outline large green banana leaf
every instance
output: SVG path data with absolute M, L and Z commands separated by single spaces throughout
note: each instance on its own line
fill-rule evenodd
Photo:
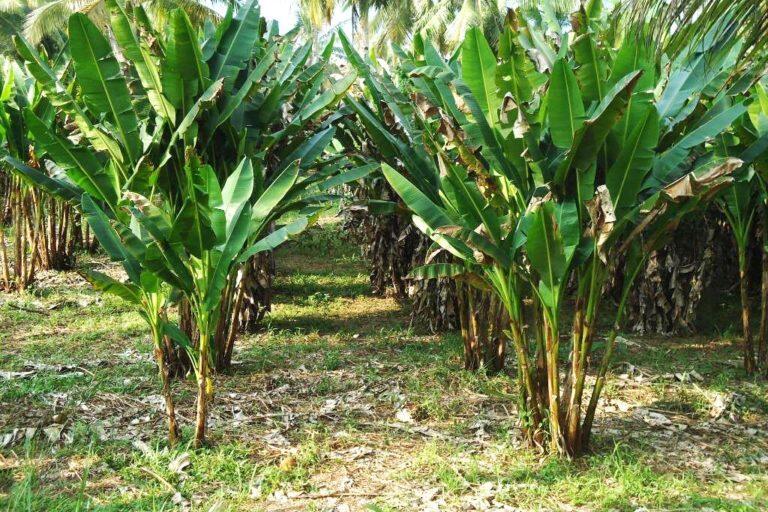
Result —
M 92 123 L 86 114 L 59 79 L 55 73 L 35 49 L 24 39 L 20 37 L 15 37 L 14 42 L 19 55 L 23 58 L 29 71 L 35 78 L 49 100 L 53 105 L 72 117 L 96 151 L 106 151 L 114 161 L 120 164 L 123 160 L 123 155 L 117 141 Z
M 565 59 L 559 59 L 554 65 L 547 95 L 548 117 L 552 139 L 553 143 L 558 147 L 564 149 L 570 148 L 573 144 L 575 135 L 584 123 L 585 111 L 582 98 L 575 75 Z
M 176 118 L 176 113 L 172 105 L 164 95 L 159 70 L 148 49 L 142 45 L 135 33 L 128 16 L 120 2 L 116 0 L 107 0 L 106 4 L 111 14 L 110 18 L 112 31 L 117 42 L 120 46 L 124 57 L 133 64 L 143 87 L 146 91 L 148 100 L 156 112 L 173 125 Z
M 213 311 L 219 304 L 221 300 L 221 294 L 225 287 L 231 269 L 235 264 L 237 259 L 243 250 L 249 234 L 250 214 L 251 216 L 250 205 L 245 204 L 243 208 L 239 209 L 236 216 L 233 220 L 232 228 L 224 244 L 211 252 L 212 260 L 212 267 L 208 279 L 208 285 L 204 297 L 204 307 L 209 311 Z
M 63 200 L 74 203 L 79 203 L 83 192 L 81 188 L 71 182 L 49 176 L 37 169 L 31 167 L 9 155 L 5 155 L 1 159 L 8 164 L 26 180 L 33 185 L 41 188 L 51 195 L 62 198 Z
M 86 104 L 91 112 L 100 114 L 106 113 L 110 122 L 114 125 L 129 161 L 135 165 L 141 157 L 142 149 L 139 133 L 138 119 L 131 100 L 129 91 L 119 65 L 113 54 L 110 44 L 101 32 L 85 14 L 77 13 L 70 17 L 69 24 L 70 47 L 77 78 Z
M 462 78 L 472 92 L 492 126 L 498 124 L 498 112 L 501 105 L 501 98 L 497 96 L 496 77 L 496 58 L 480 28 L 475 26 L 466 33 L 461 52 L 462 66 Z
M 605 95 L 590 118 L 583 122 L 573 139 L 572 145 L 563 161 L 558 167 L 554 180 L 555 186 L 561 186 L 565 181 L 571 169 L 575 168 L 580 171 L 584 171 L 593 166 L 598 153 L 602 148 L 609 133 L 625 112 L 633 91 L 634 87 L 642 73 L 640 70 L 629 74 L 617 82 Z
M 223 32 L 209 63 L 212 80 L 224 79 L 225 90 L 230 91 L 240 70 L 245 69 L 248 60 L 251 56 L 254 45 L 261 34 L 260 21 L 260 11 L 257 0 L 248 0 L 238 8 L 234 17 Z
M 121 193 L 118 176 L 110 173 L 113 167 L 105 167 L 88 148 L 76 145 L 51 131 L 49 127 L 29 109 L 25 113 L 25 120 L 38 145 L 39 149 L 45 151 L 65 172 L 70 179 L 84 191 L 94 197 L 111 205 L 116 204 Z
M 126 249 L 118 234 L 110 224 L 110 220 L 96 202 L 89 195 L 83 194 L 81 201 L 81 207 L 90 227 L 101 245 L 113 261 L 120 262 L 125 269 L 130 279 L 135 283 L 140 282 L 141 269 L 139 264 Z

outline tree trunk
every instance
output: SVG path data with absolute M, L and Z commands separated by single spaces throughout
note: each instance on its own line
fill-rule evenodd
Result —
M 158 366 L 158 370 L 162 385 L 162 392 L 165 403 L 166 415 L 168 426 L 168 440 L 170 446 L 175 446 L 179 439 L 179 431 L 175 414 L 175 408 L 170 385 L 170 376 L 168 367 L 166 363 L 166 357 L 164 351 L 161 347 L 156 345 L 154 352 L 156 362 Z
M 484 300 L 481 306 L 485 312 L 483 329 L 484 329 L 483 363 L 486 370 L 489 374 L 494 374 L 503 370 L 506 363 L 507 341 L 507 337 L 504 333 L 503 326 L 508 324 L 508 317 L 503 307 L 494 294 L 488 293 L 484 293 Z
M 744 369 L 748 375 L 752 375 L 755 371 L 755 355 L 751 331 L 750 320 L 749 289 L 749 280 L 747 274 L 747 267 L 746 256 L 742 256 L 744 261 L 740 262 L 739 277 L 740 285 L 742 329 L 743 329 L 744 359 Z
M 495 295 L 490 295 L 489 308 L 489 328 L 488 343 L 485 353 L 485 365 L 489 373 L 494 374 L 501 372 L 506 366 L 507 347 L 508 341 L 503 326 L 508 325 L 509 319 L 507 314 L 501 303 L 497 299 Z
M 475 371 L 482 369 L 490 374 L 497 373 L 503 370 L 505 364 L 507 340 L 502 328 L 509 322 L 506 312 L 492 294 L 475 289 L 466 284 L 457 284 L 462 339 L 464 346 L 464 370 Z
M 759 341 L 757 359 L 757 363 L 767 377 L 768 375 L 768 205 L 764 204 L 760 204 L 761 216 L 762 242 L 761 251 L 761 312 Z
M 71 206 L 56 198 L 42 196 L 40 200 L 41 218 L 41 237 L 39 243 L 39 251 L 41 255 L 41 269 L 62 271 L 72 269 L 75 264 L 75 251 L 77 247 L 74 230 L 74 213 Z
M 13 239 L 11 256 L 5 246 L 5 237 L 3 232 L 2 260 L 3 278 L 0 288 L 6 291 L 21 291 L 32 285 L 41 266 L 41 241 L 46 235 L 43 209 L 34 190 L 27 190 L 20 178 L 13 176 L 9 179 L 8 200 L 11 207 L 9 223 L 12 229 Z
M 596 410 L 606 379 L 607 372 L 611 361 L 617 335 L 617 327 L 610 331 L 606 344 L 606 348 L 596 378 L 592 393 L 584 417 L 581 434 L 581 447 L 582 451 L 588 449 L 591 441 L 591 434 Z
M 196 414 L 196 422 L 194 442 L 194 446 L 196 449 L 201 447 L 205 444 L 207 416 L 209 378 L 208 373 L 209 341 L 210 335 L 206 332 L 201 332 L 199 348 L 198 373 L 198 390 Z
M 171 375 L 175 378 L 181 378 L 188 374 L 193 368 L 191 356 L 187 351 L 177 345 L 173 345 L 173 349 L 166 352 L 168 363 Z M 179 302 L 179 329 L 186 334 L 189 339 L 191 346 L 197 348 L 199 345 L 199 332 L 196 326 L 190 303 L 186 298 L 182 298 Z
M 360 15 L 360 21 L 358 29 L 359 39 L 359 43 L 361 46 L 362 53 L 367 54 L 369 50 L 369 33 L 370 29 L 369 22 L 369 10 L 367 6 L 363 6 Z
M 567 408 L 562 419 L 566 429 L 565 438 L 568 454 L 575 457 L 581 450 L 581 392 L 586 371 L 584 364 L 583 352 L 586 348 L 584 343 L 587 330 L 584 297 L 578 297 L 574 317 L 574 324 L 572 336 L 571 367 L 562 393 L 563 403 L 567 403 Z
M 250 259 L 230 278 L 230 282 L 224 292 L 226 300 L 222 301 L 221 309 L 213 345 L 215 357 L 215 371 L 220 372 L 228 370 L 231 366 L 235 342 L 239 334 L 243 332 L 254 332 L 260 325 L 266 313 L 271 310 L 272 290 L 272 285 L 274 274 L 274 257 L 271 251 L 266 253 L 258 254 Z
M 227 371 L 231 366 L 235 343 L 239 334 L 257 330 L 266 313 L 271 310 L 272 290 L 275 269 L 272 251 L 254 256 L 237 272 L 233 274 L 224 290 L 215 331 L 211 343 L 213 354 L 213 369 L 216 373 Z M 179 327 L 188 337 L 194 347 L 199 347 L 200 339 L 189 304 L 186 300 L 182 300 L 179 309 L 180 320 Z M 185 351 L 177 349 L 172 351 L 170 359 L 174 375 L 179 376 L 191 371 L 192 365 Z
M 472 346 L 472 339 L 473 335 L 471 317 L 469 313 L 470 307 L 468 303 L 471 291 L 467 290 L 468 285 L 462 284 L 456 284 L 459 289 L 458 295 L 459 307 L 459 315 L 461 327 L 460 330 L 463 343 L 463 366 L 465 370 L 473 371 L 476 368 Z
M 549 412 L 550 452 L 553 454 L 562 454 L 567 453 L 564 439 L 560 422 L 559 371 L 559 337 L 557 324 L 556 320 L 545 318 L 545 323 L 544 328 L 545 332 L 547 375 L 547 382 L 549 394 L 548 398 Z
M 516 354 L 519 394 L 518 413 L 521 418 L 523 430 L 526 439 L 531 446 L 543 448 L 543 431 L 541 427 L 543 417 L 542 410 L 543 403 L 540 399 L 537 387 L 534 380 L 535 369 L 531 368 L 527 351 L 525 337 L 521 329 L 520 321 L 510 321 L 510 331 L 513 345 Z
M 241 288 L 243 289 L 241 306 L 238 313 L 239 317 L 238 325 L 241 332 L 255 332 L 261 327 L 261 323 L 265 316 L 271 309 L 272 304 L 273 284 L 275 273 L 275 260 L 273 251 L 261 253 L 250 259 L 246 264 Z

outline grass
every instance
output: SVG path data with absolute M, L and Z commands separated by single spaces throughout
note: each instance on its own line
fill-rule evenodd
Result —
M 632 339 L 618 345 L 615 364 L 597 420 L 595 453 L 574 462 L 540 457 L 521 445 L 514 408 L 515 388 L 511 372 L 493 377 L 460 370 L 461 342 L 455 333 L 433 335 L 408 327 L 408 305 L 369 293 L 366 264 L 356 249 L 343 240 L 333 219 L 326 219 L 306 237 L 279 251 L 275 306 L 262 331 L 239 340 L 233 371 L 219 376 L 211 420 L 211 446 L 197 452 L 190 449 L 195 385 L 187 380 L 174 383 L 185 441 L 172 451 L 165 445 L 158 387 L 146 330 L 138 314 L 118 299 L 97 295 L 74 273 L 47 273 L 30 292 L 0 298 L 0 369 L 6 372 L 33 372 L 27 376 L 0 380 L 0 435 L 35 433 L 0 449 L 0 511 L 330 510 L 344 503 L 354 511 L 439 510 L 502 510 L 502 505 L 524 510 L 703 510 L 749 511 L 768 509 L 767 387 L 764 381 L 746 379 L 738 366 L 738 340 L 730 335 L 668 339 Z M 724 420 L 712 421 L 709 411 L 718 397 L 735 399 Z M 643 411 L 655 411 L 670 419 L 670 428 L 647 425 Z M 100 259 L 83 259 L 82 264 L 112 268 Z M 189 464 L 177 472 L 172 463 L 188 456 Z M 61 426 L 61 439 L 50 426 Z M 401 422 L 404 409 L 412 420 Z

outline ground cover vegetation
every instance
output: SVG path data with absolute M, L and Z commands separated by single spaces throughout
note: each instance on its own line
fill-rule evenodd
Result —
M 333 6 L 302 2 L 306 24 L 286 32 L 262 17 L 258 0 L 236 3 L 210 17 L 191 4 L 164 7 L 108 0 L 94 12 L 75 12 L 38 39 L 16 34 L 0 73 L 1 230 L 0 379 L 0 495 L 7 510 L 242 509 L 445 509 L 657 508 L 758 510 L 766 503 L 765 379 L 768 375 L 768 95 L 765 79 L 768 6 L 760 2 L 653 2 L 522 5 L 515 8 L 453 6 L 452 38 L 442 38 L 419 23 L 404 25 L 384 51 L 369 38 L 369 14 L 391 16 L 395 3 L 351 3 L 354 34 L 316 32 Z M 704 332 L 721 329 L 715 337 L 637 338 L 624 334 L 629 305 L 649 316 L 668 286 L 648 279 L 665 253 L 674 268 L 680 227 L 702 231 L 715 219 L 732 240 L 706 235 L 732 258 L 722 270 L 732 294 L 716 297 L 718 311 Z M 688 305 L 695 309 L 706 285 L 702 280 Z M 662 465 L 672 452 L 679 457 L 668 472 Z M 673 325 L 664 309 L 656 325 Z

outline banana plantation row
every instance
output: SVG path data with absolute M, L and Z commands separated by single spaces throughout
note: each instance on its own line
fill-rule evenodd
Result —
M 456 305 L 468 369 L 502 369 L 509 349 L 518 376 L 517 407 L 524 435 L 531 445 L 558 455 L 577 456 L 589 448 L 592 424 L 630 294 L 649 257 L 672 237 L 678 224 L 715 205 L 727 216 L 737 246 L 746 373 L 766 371 L 768 272 L 763 272 L 762 326 L 754 341 L 751 333 L 749 253 L 757 222 L 768 230 L 762 173 L 768 162 L 768 96 L 763 79 L 766 51 L 741 30 L 752 12 L 722 3 L 715 17 L 688 18 L 682 27 L 654 27 L 652 17 L 619 21 L 596 0 L 578 8 L 567 25 L 538 12 L 510 10 L 491 45 L 480 28 L 470 28 L 458 50 L 447 57 L 427 38 L 416 35 L 407 50 L 394 45 L 388 61 L 362 56 L 341 31 L 320 48 L 296 30 L 283 35 L 261 17 L 257 0 L 230 10 L 218 25 L 194 26 L 183 9 L 173 11 L 161 27 L 139 6 L 108 0 L 109 25 L 101 28 L 80 12 L 68 18 L 68 43 L 59 49 L 15 38 L 17 58 L 4 61 L 0 97 L 0 138 L 4 164 L 4 215 L 12 240 L 2 232 L 2 281 L 7 291 L 31 285 L 36 269 L 72 266 L 74 251 L 99 247 L 126 271 L 122 281 L 90 269 L 82 272 L 93 287 L 135 304 L 150 331 L 164 396 L 170 444 L 179 440 L 170 380 L 190 375 L 197 381 L 196 447 L 205 443 L 207 410 L 215 394 L 215 373 L 228 367 L 238 333 L 256 326 L 269 307 L 274 249 L 309 227 L 329 203 L 344 194 L 354 199 L 352 223 L 364 234 L 377 288 L 404 288 L 403 274 L 417 291 L 417 311 L 440 308 L 447 294 Z M 391 260 L 398 251 L 416 255 L 410 263 Z M 400 245 L 404 228 L 414 237 L 408 250 Z M 610 314 L 612 328 L 599 333 L 599 321 Z

